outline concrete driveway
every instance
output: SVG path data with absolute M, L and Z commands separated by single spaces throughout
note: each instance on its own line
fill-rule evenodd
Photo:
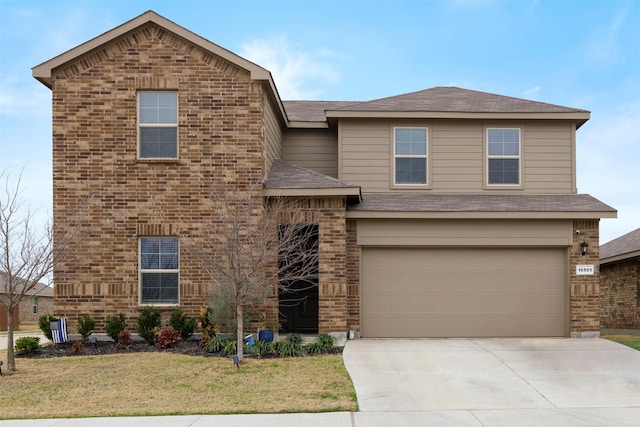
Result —
M 360 412 L 354 414 L 356 425 L 380 426 L 387 425 L 415 425 L 530 426 L 549 425 L 576 426 L 637 426 L 640 421 L 640 352 L 603 339 L 363 339 L 348 342 L 344 352 L 345 365 L 355 385 Z

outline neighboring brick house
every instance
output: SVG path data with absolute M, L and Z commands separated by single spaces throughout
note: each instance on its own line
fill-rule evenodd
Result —
M 81 197 L 95 190 L 99 193 L 90 215 L 90 256 L 55 270 L 55 312 L 73 318 L 83 311 L 93 314 L 100 328 L 107 315 L 120 311 L 134 318 L 143 305 L 155 304 L 167 311 L 179 306 L 194 316 L 207 301 L 208 278 L 179 245 L 185 239 L 207 238 L 201 232 L 210 214 L 209 193 L 263 184 L 262 196 L 300 198 L 308 222 L 318 227 L 319 252 L 318 285 L 303 296 L 307 304 L 293 310 L 280 306 L 286 331 L 321 332 L 355 330 L 365 337 L 588 336 L 599 334 L 598 219 L 616 217 L 615 209 L 576 190 L 576 130 L 590 118 L 588 111 L 445 86 L 368 102 L 282 101 L 269 72 L 150 11 L 34 68 L 32 75 L 52 90 L 54 214 L 57 237 L 64 233 L 62 220 L 80 209 Z M 167 269 L 148 271 L 142 258 L 167 256 Z M 593 275 L 576 275 L 576 265 L 595 265 Z M 581 243 L 589 244 L 583 255 Z
M 640 329 L 640 228 L 613 240 L 601 246 L 600 255 L 600 269 L 601 275 L 600 279 L 601 297 L 601 328 Z
M 18 306 L 18 310 L 14 312 L 14 324 L 17 328 L 20 322 L 37 322 L 40 316 L 53 313 L 53 288 L 39 283 L 32 289 L 28 290 Z M 0 330 L 6 329 L 7 325 L 7 305 L 2 303 L 2 298 L 0 298 Z M 7 290 L 6 286 L 5 273 L 0 272 L 0 294 L 6 294 Z

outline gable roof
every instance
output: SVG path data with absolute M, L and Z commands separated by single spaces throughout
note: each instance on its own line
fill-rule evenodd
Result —
M 628 259 L 636 257 L 640 257 L 640 228 L 639 228 L 600 246 L 600 260 L 601 264 Z
M 320 101 L 298 100 L 285 100 L 283 103 L 288 117 L 290 121 L 312 122 L 326 122 L 326 117 L 325 110 L 329 110 L 338 109 L 353 104 L 353 101 Z
M 617 210 L 586 194 L 536 195 L 505 195 L 491 194 L 463 195 L 412 193 L 393 194 L 385 193 L 363 194 L 362 202 L 358 205 L 349 206 L 347 217 L 352 218 L 506 218 L 522 218 L 525 213 L 527 218 L 574 219 L 605 218 L 615 218 Z
M 275 87 L 270 72 L 254 63 L 243 58 L 236 54 L 213 43 L 206 39 L 167 19 L 153 11 L 150 10 L 86 42 L 32 68 L 32 75 L 46 86 L 52 88 L 51 74 L 52 70 L 81 56 L 93 51 L 110 42 L 133 31 L 146 24 L 153 23 L 226 60 L 250 72 L 251 79 L 269 81 L 275 92 Z
M 41 283 L 37 283 L 33 288 L 29 290 L 24 294 L 30 296 L 36 296 L 53 297 L 53 288 L 49 286 L 45 285 Z M 7 273 L 3 272 L 0 272 L 0 294 L 7 293 L 7 281 L 6 279 Z
M 578 127 L 586 122 L 590 116 L 590 111 L 540 102 L 453 87 L 436 87 L 428 89 L 374 100 L 366 102 L 353 103 L 332 109 L 327 109 L 326 117 L 381 117 L 426 118 L 466 118 L 517 119 L 531 118 L 540 119 L 572 119 L 578 123 Z
M 360 187 L 296 165 L 280 160 L 274 160 L 268 175 L 264 182 L 265 196 L 346 196 L 357 203 L 360 199 Z

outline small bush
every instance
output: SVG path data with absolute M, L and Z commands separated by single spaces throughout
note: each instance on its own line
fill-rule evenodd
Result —
M 39 317 L 39 327 L 42 331 L 46 338 L 50 340 L 50 341 L 53 339 L 52 334 L 50 322 L 57 320 L 50 314 L 47 314 Z
M 214 313 L 211 307 L 201 307 L 200 310 L 200 316 L 199 316 L 201 332 L 209 337 L 215 336 L 217 332 L 217 327 L 214 320 Z
M 72 345 L 72 355 L 80 355 L 82 352 L 84 348 L 84 342 L 82 341 L 75 341 Z
M 226 356 L 228 356 L 233 355 L 237 353 L 237 341 L 235 340 L 227 340 L 221 352 L 221 355 Z
M 125 329 L 121 331 L 120 332 L 117 337 L 117 343 L 121 345 L 128 346 L 132 345 L 133 343 L 130 332 L 126 329 Z
M 156 347 L 161 349 L 172 348 L 176 347 L 180 339 L 180 334 L 177 330 L 172 327 L 166 327 L 161 330 L 156 340 Z
M 197 320 L 186 315 L 186 313 L 181 309 L 175 309 L 171 314 L 169 323 L 175 330 L 179 331 L 181 338 L 186 341 L 193 333 L 197 325 Z
M 318 337 L 316 342 L 306 345 L 305 349 L 308 354 L 328 354 L 334 352 L 335 346 L 335 338 L 327 334 L 320 334 Z
M 78 317 L 78 331 L 80 334 L 84 343 L 88 342 L 89 337 L 95 328 L 96 321 L 88 314 L 80 314 Z
M 302 355 L 302 338 L 300 334 L 296 333 L 290 333 L 284 340 L 277 343 L 276 345 L 276 349 L 279 355 L 283 357 L 296 357 Z
M 26 336 L 28 337 L 21 337 L 16 340 L 15 344 L 15 348 L 16 352 L 23 354 L 31 354 L 38 351 L 42 348 L 39 343 L 41 337 L 32 337 Z
M 126 321 L 124 313 L 120 313 L 116 316 L 108 316 L 106 320 L 106 327 L 105 327 L 107 335 L 117 343 L 119 339 L 119 335 L 126 327 Z
M 207 352 L 212 353 L 221 353 L 224 349 L 229 340 L 223 338 L 219 336 L 212 336 L 209 340 L 205 346 L 203 347 Z
M 254 353 L 256 357 L 264 357 L 272 355 L 275 353 L 275 344 L 272 342 L 261 341 L 257 341 L 254 345 Z
M 157 332 L 161 326 L 161 312 L 155 307 L 148 306 L 143 308 L 137 320 L 138 329 L 137 330 L 138 334 L 151 345 L 154 343 Z

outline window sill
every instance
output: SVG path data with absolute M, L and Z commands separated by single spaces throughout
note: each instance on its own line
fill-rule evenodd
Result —
M 178 164 L 180 159 L 176 158 L 137 158 L 136 161 L 140 163 L 162 163 L 166 164 L 169 163 L 174 164 Z

